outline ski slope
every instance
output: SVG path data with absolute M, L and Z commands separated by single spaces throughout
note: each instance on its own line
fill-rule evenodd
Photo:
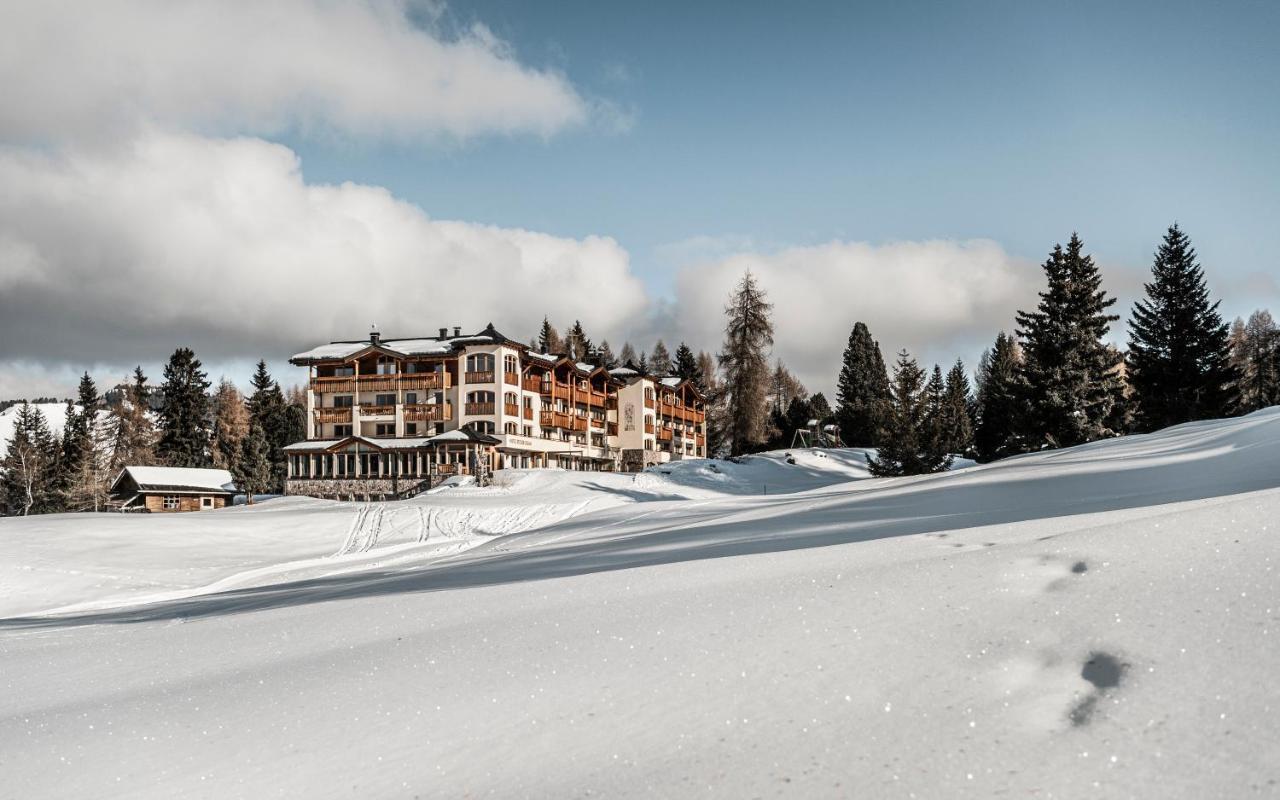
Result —
M 865 480 L 855 457 L 834 467 L 807 453 L 787 484 L 781 459 L 759 459 L 727 478 L 691 461 L 634 482 L 558 488 L 566 504 L 597 496 L 599 503 L 501 535 L 473 533 L 458 552 L 299 576 L 296 572 L 214 592 L 192 579 L 179 595 L 0 620 L 0 794 L 16 796 L 396 796 L 1181 797 L 1272 797 L 1280 793 L 1280 696 L 1273 690 L 1280 621 L 1280 409 L 918 478 Z M 325 542 L 345 544 L 356 509 L 296 500 L 210 514 L 209 521 L 301 539 L 332 514 Z M 458 520 L 487 503 L 513 514 L 548 494 L 545 473 L 492 489 L 450 488 L 370 515 L 459 503 Z M 36 534 L 29 521 L 0 521 L 5 558 Z M 212 530 L 175 540 L 169 570 L 217 537 Z M 366 557 L 414 535 L 407 524 L 366 551 Z M 99 542 L 85 547 L 88 562 L 112 550 Z M 89 586 L 80 603 L 111 599 Z M 50 545 L 48 567 L 66 548 Z

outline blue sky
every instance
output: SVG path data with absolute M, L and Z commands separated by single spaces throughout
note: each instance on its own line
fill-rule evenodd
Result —
M 1214 273 L 1272 269 L 1280 240 L 1280 62 L 1273 36 L 1280 27 L 1280 7 L 1274 4 L 1114 3 L 728 3 L 566 3 L 484 2 L 454 5 L 447 14 L 459 25 L 478 19 L 515 47 L 524 62 L 556 68 L 590 96 L 613 103 L 633 118 L 625 131 L 597 125 L 548 138 L 496 136 L 458 146 L 386 145 L 375 147 L 291 138 L 310 180 L 361 180 L 385 185 L 438 218 L 477 219 L 575 237 L 602 232 L 621 240 L 653 291 L 670 292 L 671 269 L 662 245 L 702 236 L 747 238 L 763 246 L 822 242 L 833 238 L 868 241 L 992 238 L 1020 256 L 1040 260 L 1053 243 L 1078 228 L 1100 260 L 1143 264 L 1166 226 L 1175 219 L 1189 230 Z
M 244 380 L 251 362 L 264 357 L 288 379 L 287 356 L 320 341 L 363 335 L 375 323 L 389 335 L 419 335 L 447 324 L 479 329 L 488 321 L 523 339 L 546 314 L 561 328 L 580 318 L 593 336 L 646 349 L 659 337 L 714 352 L 719 343 L 723 299 L 745 269 L 757 274 L 775 302 L 776 352 L 812 389 L 830 390 L 843 342 L 855 319 L 866 321 L 889 355 L 904 346 L 927 362 L 969 362 L 1036 297 L 1040 263 L 1053 245 L 1079 230 L 1124 313 L 1137 296 L 1160 236 L 1175 219 L 1191 236 L 1228 318 L 1280 303 L 1280 57 L 1274 44 L 1280 9 L 1275 3 L 569 3 L 280 0 L 269 4 L 138 1 L 118 6 L 11 5 L 0 10 L 0 80 L 10 91 L 0 110 L 0 397 L 66 391 L 83 368 L 112 381 L 140 361 L 153 372 L 176 345 L 193 346 L 213 372 Z

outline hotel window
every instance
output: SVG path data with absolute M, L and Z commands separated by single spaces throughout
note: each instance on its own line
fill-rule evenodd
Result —
M 527 396 L 523 398 L 523 407 L 527 409 L 532 409 L 532 397 Z
M 467 394 L 467 403 L 493 403 L 495 396 L 494 392 L 488 391 L 474 391 Z
M 382 375 L 392 375 L 397 373 L 397 364 L 395 360 L 385 356 L 378 358 L 376 369 L 377 374 Z
M 333 407 L 338 408 L 351 408 L 354 404 L 354 397 L 351 395 L 339 395 L 333 397 Z
M 406 392 L 405 397 L 405 404 L 418 404 L 418 397 L 416 392 Z
M 395 425 L 394 423 L 379 423 L 375 425 L 375 435 L 380 437 L 385 436 L 395 436 L 396 432 Z
M 334 377 L 350 377 L 355 375 L 355 366 L 345 365 L 341 366 L 335 367 L 334 372 Z
M 334 425 L 334 438 L 340 438 L 351 436 L 353 433 L 353 426 L 349 423 L 344 425 Z
M 518 431 L 518 425 L 513 422 L 507 422 L 504 426 L 505 431 L 507 434 L 516 435 Z
M 493 354 L 475 354 L 467 357 L 466 364 L 466 368 L 468 372 L 482 372 L 493 371 L 495 360 Z
M 464 427 L 468 428 L 478 433 L 485 434 L 493 434 L 495 431 L 495 424 L 491 421 L 475 421 L 469 423 Z
M 375 397 L 375 404 L 381 406 L 396 405 L 396 398 L 395 394 L 377 394 Z
M 519 372 L 518 359 L 513 355 L 508 354 L 504 358 L 504 363 L 505 371 L 509 373 L 515 373 Z
M 165 510 L 177 510 L 179 507 L 179 498 L 176 496 L 164 496 L 162 499 L 162 508 Z
M 504 403 L 510 405 L 517 405 L 517 395 L 513 392 L 506 392 L 504 395 Z
M 533 436 L 532 430 L 532 426 L 527 425 L 523 427 L 522 432 L 524 436 L 529 437 Z
M 417 432 L 417 423 L 405 423 L 405 432 L 406 436 L 416 436 Z

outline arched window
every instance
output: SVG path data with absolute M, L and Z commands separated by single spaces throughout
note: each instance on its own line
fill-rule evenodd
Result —
M 492 435 L 495 431 L 495 424 L 491 421 L 474 421 L 468 423 L 463 427 L 482 434 L 488 434 Z
M 518 404 L 518 398 L 516 393 L 512 392 L 506 392 L 504 395 L 504 402 L 506 405 L 517 406 Z
M 509 354 L 504 357 L 504 368 L 507 373 L 519 373 L 519 366 L 517 357 L 513 354 Z
M 466 365 L 467 372 L 493 372 L 495 360 L 493 354 L 482 353 L 467 356 Z
M 493 391 L 481 390 L 469 392 L 467 395 L 467 403 L 491 403 L 495 402 L 495 394 Z

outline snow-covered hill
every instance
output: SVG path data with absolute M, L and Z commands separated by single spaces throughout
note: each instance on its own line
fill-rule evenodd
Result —
M 39 410 L 45 419 L 55 436 L 60 436 L 65 425 L 66 419 L 66 403 L 34 403 L 31 407 Z M 0 455 L 7 450 L 21 405 L 15 405 L 0 411 Z
M 418 500 L 363 509 L 296 499 L 187 517 L 128 517 L 113 537 L 93 517 L 78 517 L 86 569 L 120 547 L 122 570 L 143 551 L 152 554 L 157 598 L 143 605 L 88 584 L 59 597 L 112 606 L 0 621 L 0 753 L 5 791 L 18 796 L 397 796 L 1186 797 L 1276 796 L 1280 784 L 1280 725 L 1273 679 L 1280 637 L 1280 409 L 919 478 L 862 480 L 858 453 L 835 463 L 808 453 L 793 466 L 774 458 L 717 467 L 689 462 L 645 476 L 575 476 L 584 483 L 559 485 L 556 473 L 513 475 L 493 489 L 445 488 Z M 211 592 L 201 589 L 233 556 L 289 546 L 353 550 L 353 554 Z M 75 544 L 28 545 L 42 535 L 73 543 L 67 517 L 49 522 L 0 520 L 0 564 L 20 557 L 48 583 Z M 443 514 L 424 545 L 468 540 L 456 555 L 417 554 L 414 515 Z M 482 509 L 518 533 L 480 537 L 466 516 Z M 359 556 L 373 530 L 391 532 Z M 243 568 L 281 558 L 246 555 Z M 206 574 L 174 579 L 186 565 Z M 230 542 L 209 557 L 221 530 Z

